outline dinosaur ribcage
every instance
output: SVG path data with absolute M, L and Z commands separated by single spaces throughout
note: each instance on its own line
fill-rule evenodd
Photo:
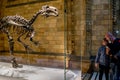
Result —
M 0 20 L 0 31 L 4 33 L 6 32 L 6 31 L 11 33 L 12 30 L 12 33 L 17 33 L 19 35 L 23 33 L 25 34 L 29 32 L 29 27 L 25 25 L 27 25 L 29 21 L 20 16 L 6 16 L 8 17 L 4 17 L 4 18 Z M 23 25 L 24 26 L 13 25 L 15 24 L 10 24 L 9 21 L 13 21 L 15 23 Z
M 28 35 L 30 31 L 29 32 L 29 28 L 28 30 L 25 26 L 17 26 L 5 23 L 7 24 L 5 25 L 6 24 L 1 24 L 0 22 L 0 26 L 3 26 L 1 27 L 0 28 L 0 32 L 3 33 L 9 32 L 11 35 L 11 33 L 14 34 L 18 35 L 18 36 L 22 34 L 24 35 Z

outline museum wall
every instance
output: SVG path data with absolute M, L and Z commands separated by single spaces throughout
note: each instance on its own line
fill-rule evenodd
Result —
M 92 38 L 92 54 L 95 55 L 96 55 L 96 53 L 98 49 L 101 44 L 102 39 L 103 39 L 105 34 L 109 31 L 111 32 L 112 30 L 112 7 L 111 6 L 113 5 L 110 5 L 110 0 L 101 0 L 103 1 L 99 0 L 93 0 L 92 15 L 93 26 L 92 27 L 92 35 L 93 33 Z
M 69 67 L 72 68 L 77 68 L 81 66 L 81 56 L 84 55 L 85 51 L 85 0 L 67 0 L 66 4 L 67 4 L 66 8 L 67 6 L 67 52 L 70 56 L 69 59 L 70 57 L 69 63 Z
M 14 40 L 15 44 L 14 43 L 15 53 L 16 58 L 17 56 L 17 61 L 20 63 L 29 64 L 27 63 L 38 65 L 45 66 L 62 67 L 64 66 L 64 1 L 62 0 L 26 0 L 4 0 L 3 3 L 4 3 L 2 7 L 3 7 L 3 10 L 1 11 L 2 17 L 5 16 L 16 15 L 20 15 L 29 20 L 30 19 L 32 18 L 33 14 L 37 12 L 43 5 L 48 5 L 53 6 L 57 8 L 58 8 L 59 12 L 59 16 L 57 17 L 48 17 L 48 18 L 41 16 L 39 16 L 33 25 L 36 31 L 34 39 L 40 42 L 39 46 L 36 46 L 32 44 L 29 40 L 30 39 L 23 40 L 25 39 L 22 39 L 25 43 L 30 45 L 30 48 L 34 51 L 29 53 L 31 54 L 26 54 L 24 47 L 16 40 L 17 36 L 17 35 L 13 33 L 12 36 L 14 36 Z M 3 40 L 4 38 L 4 43 L 3 41 L 1 42 L 2 44 L 0 49 L 2 49 L 1 52 L 1 60 L 4 61 L 10 61 L 10 57 L 9 50 L 8 40 L 6 36 L 4 34 Z M 0 35 L 0 36 L 2 35 L 3 37 L 3 34 Z M 7 57 L 4 57 L 5 56 Z

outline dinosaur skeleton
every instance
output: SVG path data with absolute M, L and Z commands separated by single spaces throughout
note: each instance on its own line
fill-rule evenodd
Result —
M 14 50 L 14 42 L 13 38 L 10 33 L 12 28 L 13 32 L 17 33 L 18 34 L 17 41 L 21 43 L 24 47 L 26 51 L 31 49 L 29 47 L 29 46 L 22 41 L 21 38 L 24 34 L 25 36 L 25 38 L 23 39 L 30 38 L 28 39 L 36 45 L 38 45 L 38 41 L 34 41 L 33 39 L 35 31 L 34 32 L 33 24 L 36 19 L 38 16 L 38 15 L 42 15 L 47 17 L 52 16 L 58 16 L 58 12 L 57 8 L 51 6 L 45 5 L 46 6 L 42 6 L 42 9 L 38 11 L 38 12 L 34 14 L 31 20 L 28 20 L 24 18 L 21 16 L 16 15 L 12 16 L 2 17 L 4 18 L 0 19 L 0 31 L 6 34 L 8 38 L 9 46 L 9 50 L 12 57 L 12 62 L 11 60 L 13 68 L 15 68 L 19 67 L 19 66 L 16 61 L 16 59 L 13 52 Z

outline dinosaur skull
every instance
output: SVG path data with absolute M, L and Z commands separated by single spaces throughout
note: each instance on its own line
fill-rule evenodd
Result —
M 46 6 L 42 6 L 42 11 L 44 12 L 41 14 L 47 16 L 45 17 L 54 16 L 58 16 L 58 12 L 57 8 L 56 8 L 52 6 L 44 5 Z

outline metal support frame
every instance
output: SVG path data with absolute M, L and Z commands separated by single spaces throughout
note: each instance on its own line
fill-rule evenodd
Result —
M 65 28 L 64 33 L 64 80 L 66 80 L 66 59 L 67 55 L 66 57 L 67 51 L 67 8 L 66 3 L 67 5 L 67 0 L 64 0 L 64 30 Z

